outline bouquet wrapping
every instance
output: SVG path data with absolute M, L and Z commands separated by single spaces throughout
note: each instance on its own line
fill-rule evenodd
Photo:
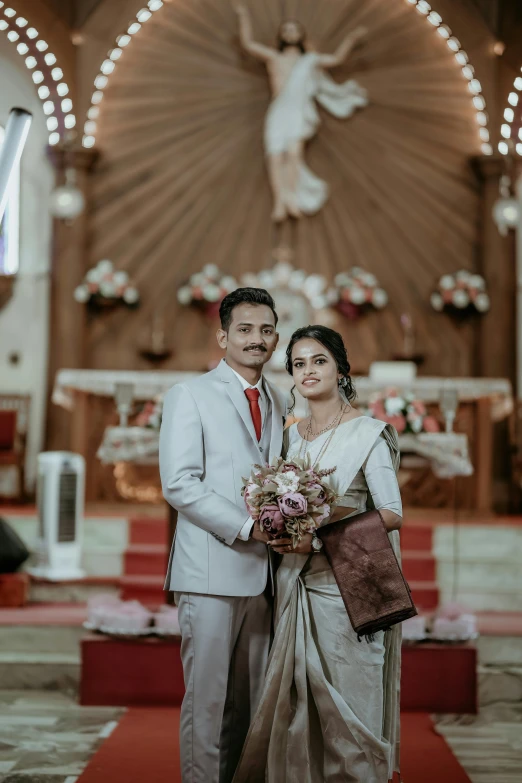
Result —
M 271 538 L 291 536 L 294 547 L 305 534 L 314 532 L 331 514 L 332 506 L 337 501 L 337 496 L 323 479 L 333 473 L 336 469 L 318 470 L 312 467 L 308 456 L 303 460 L 299 459 L 285 460 L 279 457 L 269 466 L 254 465 L 252 476 L 247 479 L 243 478 L 242 492 L 249 514 Z

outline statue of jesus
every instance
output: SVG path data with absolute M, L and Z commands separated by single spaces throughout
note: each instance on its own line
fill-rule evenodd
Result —
M 336 117 L 346 118 L 352 115 L 356 109 L 368 105 L 367 91 L 352 79 L 340 85 L 332 80 L 323 70 L 343 63 L 361 38 L 366 34 L 366 29 L 359 27 L 346 36 L 336 51 L 329 55 L 306 50 L 306 31 L 299 21 L 285 20 L 279 27 L 277 49 L 253 41 L 251 20 L 247 8 L 240 4 L 236 9 L 239 19 L 240 41 L 246 51 L 266 63 L 273 98 L 265 119 L 264 142 L 270 181 L 274 198 L 273 221 L 280 222 L 288 217 L 299 218 L 303 214 L 313 214 L 321 209 L 328 197 L 328 185 L 308 168 L 304 161 L 304 144 L 316 134 L 320 119 L 315 100 Z

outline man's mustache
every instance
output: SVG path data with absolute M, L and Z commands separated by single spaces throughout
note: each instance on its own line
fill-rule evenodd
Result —
M 266 352 L 267 350 L 265 346 L 261 345 L 253 345 L 255 346 L 250 346 L 248 347 L 243 350 L 247 352 L 253 350 L 258 350 Z

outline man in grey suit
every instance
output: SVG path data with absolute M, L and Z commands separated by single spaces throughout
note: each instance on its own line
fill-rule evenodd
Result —
M 186 690 L 182 707 L 180 732 L 182 783 L 228 783 L 232 780 L 251 719 L 261 696 L 269 648 L 272 610 L 267 583 L 269 576 L 268 538 L 248 515 L 241 493 L 242 477 L 249 477 L 253 464 L 269 462 L 281 453 L 286 404 L 284 395 L 262 377 L 263 366 L 270 358 L 278 342 L 277 317 L 272 297 L 264 289 L 241 288 L 225 297 L 220 308 L 221 327 L 216 336 L 226 355 L 216 369 L 189 382 L 174 386 L 165 397 L 160 439 L 160 468 L 164 497 L 179 512 L 176 535 L 171 553 L 165 587 L 175 591 L 182 637 L 181 652 Z

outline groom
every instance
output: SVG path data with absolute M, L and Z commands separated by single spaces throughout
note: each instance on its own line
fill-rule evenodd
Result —
M 182 637 L 181 651 L 186 691 L 181 711 L 180 740 L 183 783 L 229 783 L 232 779 L 251 720 L 261 696 L 269 647 L 272 608 L 267 589 L 269 566 L 266 535 L 250 519 L 241 494 L 242 478 L 251 475 L 253 463 L 267 463 L 281 453 L 286 403 L 282 394 L 262 377 L 263 366 L 271 358 L 278 341 L 276 313 L 273 298 L 263 289 L 241 288 L 226 296 L 220 307 L 221 328 L 217 332 L 218 343 L 227 354 L 215 370 L 193 380 L 173 386 L 165 397 L 160 438 L 160 468 L 164 497 L 179 513 L 176 536 L 171 552 L 165 588 L 175 591 Z

